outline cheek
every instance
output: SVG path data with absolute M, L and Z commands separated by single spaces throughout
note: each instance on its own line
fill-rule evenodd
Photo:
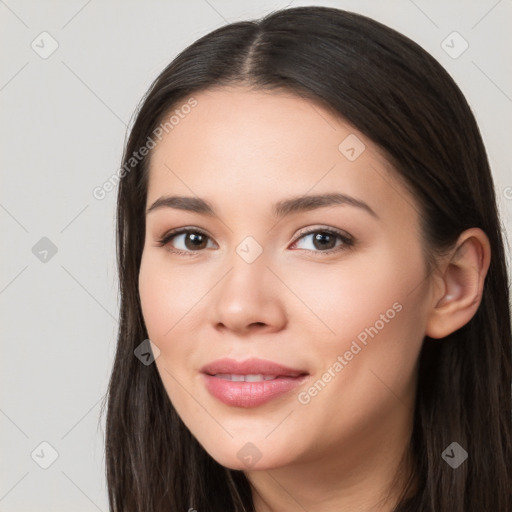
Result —
M 204 344 L 206 323 L 205 318 L 211 295 L 208 293 L 218 279 L 218 273 L 201 268 L 196 264 L 171 264 L 165 252 L 149 251 L 143 255 L 139 275 L 139 292 L 143 316 L 149 339 L 159 348 L 160 354 L 155 362 L 167 392 L 175 407 L 183 412 L 195 407 L 189 396 L 182 387 L 193 375 L 197 375 L 200 362 L 209 359 L 208 352 L 212 346 Z
M 302 304 L 303 318 L 312 326 L 315 321 L 318 333 L 324 335 L 324 343 L 328 345 L 357 336 L 361 332 L 377 323 L 377 328 L 382 329 L 382 321 L 386 325 L 397 316 L 397 311 L 413 298 L 411 293 L 423 279 L 423 263 L 419 251 L 412 254 L 410 250 L 406 258 L 402 252 L 390 246 L 383 245 L 372 250 L 362 251 L 354 255 L 348 254 L 346 258 L 335 264 L 323 263 L 301 262 L 282 269 L 283 280 L 288 283 L 293 283 L 293 291 Z
M 173 309 L 173 305 L 169 303 L 169 288 L 166 276 L 160 273 L 157 265 L 153 264 L 147 257 L 143 256 L 139 276 L 139 293 L 142 311 L 149 338 L 155 341 L 162 336 L 172 325 L 169 315 Z
M 189 400 L 181 385 L 194 369 L 190 366 L 191 362 L 190 355 L 195 345 L 189 335 L 193 330 L 190 325 L 190 319 L 193 318 L 194 307 L 203 294 L 186 269 L 172 268 L 156 254 L 144 253 L 142 260 L 139 275 L 139 292 L 143 316 L 149 338 L 160 349 L 160 354 L 155 363 L 167 393 L 173 404 L 183 414 L 194 406 L 194 402 Z M 184 333 L 188 334 L 186 343 L 184 343 Z
M 139 292 L 142 310 L 149 337 L 155 341 L 172 337 L 174 331 L 201 297 L 201 291 L 198 287 L 199 283 L 194 280 L 187 268 L 170 268 L 159 255 L 143 254 L 139 276 Z
M 365 261 L 363 257 L 353 266 L 340 266 L 338 271 L 321 276 L 317 271 L 315 277 L 305 281 L 303 292 L 310 302 L 316 305 L 315 312 L 335 333 L 327 333 L 315 346 L 318 364 L 316 375 L 317 379 L 302 397 L 304 403 L 311 401 L 312 409 L 318 411 L 331 409 L 334 402 L 343 414 L 335 414 L 332 419 L 337 428 L 345 428 L 346 423 L 371 425 L 379 416 L 413 402 L 415 369 L 422 343 L 424 339 L 428 284 L 424 277 L 424 267 L 421 254 L 409 252 L 407 258 L 393 251 L 384 250 Z M 318 287 L 319 282 L 325 283 L 321 293 Z
M 339 265 L 317 265 L 315 272 L 302 272 L 299 280 L 293 269 L 288 270 L 287 281 L 297 283 L 294 291 L 311 312 L 304 315 L 308 320 L 308 329 L 312 338 L 317 338 L 310 353 L 315 362 L 316 375 L 322 381 L 317 385 L 318 390 L 323 389 L 323 383 L 331 390 L 324 395 L 325 400 L 341 400 L 333 395 L 339 395 L 347 407 L 352 410 L 367 402 L 370 397 L 382 397 L 392 391 L 406 395 L 411 387 L 415 366 L 424 336 L 425 329 L 427 288 L 428 284 L 424 279 L 424 264 L 420 251 L 411 250 L 407 253 L 384 247 L 380 250 L 359 256 Z

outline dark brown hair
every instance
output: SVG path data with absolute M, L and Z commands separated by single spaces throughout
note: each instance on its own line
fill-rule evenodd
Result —
M 504 248 L 493 183 L 486 153 L 476 121 L 461 91 L 440 64 L 417 44 L 397 32 L 367 17 L 328 7 L 300 7 L 275 12 L 257 21 L 231 23 L 206 35 L 181 52 L 158 76 L 141 102 L 123 155 L 123 168 L 146 142 L 167 112 L 202 89 L 241 84 L 264 90 L 285 90 L 323 103 L 381 147 L 401 180 L 405 182 L 421 208 L 422 229 L 429 265 L 434 265 L 436 255 L 453 246 L 461 232 L 474 226 L 483 229 L 489 238 L 492 256 L 479 309 L 466 325 L 440 341 L 425 338 L 419 361 L 419 377 L 410 452 L 414 464 L 412 478 L 419 484 L 409 499 L 400 499 L 396 512 L 504 512 L 512 510 L 511 331 L 508 279 Z M 117 350 L 109 387 L 106 432 L 106 470 L 110 508 L 112 512 L 161 511 L 254 511 L 251 488 L 243 472 L 222 467 L 204 450 L 180 419 L 166 393 L 155 365 L 144 366 L 134 355 L 134 350 L 147 336 L 138 293 L 138 276 L 144 243 L 148 161 L 145 157 L 125 171 L 119 185 L 117 209 L 117 250 L 121 303 Z M 441 457 L 443 450 L 455 440 L 469 453 L 467 462 L 453 470 Z

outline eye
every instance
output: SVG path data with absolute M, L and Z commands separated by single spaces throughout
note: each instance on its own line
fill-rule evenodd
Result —
M 340 231 L 332 229 L 333 228 L 325 229 L 318 228 L 302 234 L 293 244 L 293 246 L 297 246 L 301 240 L 307 241 L 300 247 L 296 248 L 308 250 L 315 252 L 320 252 L 323 254 L 328 254 L 349 248 L 354 245 L 354 239 Z
M 301 234 L 293 243 L 292 247 L 320 253 L 324 254 L 328 254 L 347 249 L 354 245 L 354 239 L 350 236 L 340 231 L 330 228 L 328 229 L 318 228 Z M 190 255 L 199 252 L 203 249 L 212 248 L 212 244 L 207 244 L 212 241 L 207 234 L 196 228 L 181 228 L 165 234 L 157 243 L 159 247 L 170 246 L 169 251 L 177 254 Z M 301 244 L 301 240 L 307 241 Z
M 189 255 L 192 253 L 197 252 L 203 249 L 211 247 L 212 246 L 208 246 L 209 236 L 200 230 L 187 228 L 182 228 L 166 234 L 158 241 L 158 245 L 162 247 L 163 246 L 171 245 L 170 251 L 180 254 L 185 254 Z

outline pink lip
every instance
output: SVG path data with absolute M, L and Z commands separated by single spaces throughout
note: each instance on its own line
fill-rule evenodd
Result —
M 241 362 L 230 359 L 220 359 L 204 366 L 200 371 L 204 374 L 205 386 L 212 395 L 227 405 L 246 408 L 259 406 L 290 391 L 300 385 L 306 380 L 308 375 L 305 371 L 291 368 L 269 361 L 254 358 Z M 256 382 L 236 382 L 216 377 L 215 374 L 234 374 L 238 375 L 257 374 L 279 376 L 276 379 Z
M 294 369 L 266 360 L 254 358 L 248 359 L 244 361 L 238 361 L 228 358 L 217 360 L 202 367 L 200 371 L 209 375 L 222 374 L 233 374 L 244 375 L 251 374 L 274 375 L 286 377 L 297 377 L 308 372 L 298 369 Z

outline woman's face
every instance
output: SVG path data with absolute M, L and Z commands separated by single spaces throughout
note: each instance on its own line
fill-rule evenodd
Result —
M 375 463 L 375 458 L 396 451 L 397 444 L 406 442 L 412 426 L 417 360 L 425 332 L 431 288 L 422 254 L 418 215 L 414 199 L 401 184 L 376 146 L 358 131 L 316 103 L 288 93 L 253 91 L 241 87 L 211 90 L 194 95 L 197 105 L 179 110 L 178 120 L 154 149 L 151 157 L 147 203 L 146 235 L 139 279 L 141 304 L 149 337 L 160 351 L 155 363 L 171 402 L 186 426 L 213 458 L 226 467 L 247 470 L 277 468 L 322 460 L 328 466 Z M 173 230 L 187 229 L 162 244 L 158 242 Z M 164 201 L 174 195 L 185 199 Z M 214 362 L 229 358 L 227 365 Z

